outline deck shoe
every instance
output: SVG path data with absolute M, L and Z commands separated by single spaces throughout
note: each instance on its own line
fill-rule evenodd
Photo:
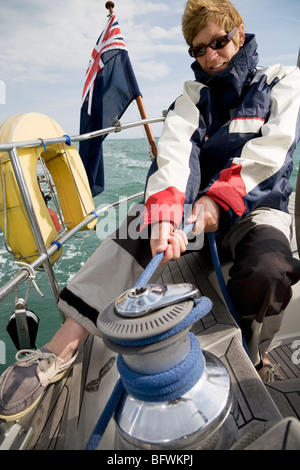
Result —
M 268 364 L 261 367 L 258 371 L 258 373 L 264 383 L 275 382 L 273 381 L 283 380 L 283 378 L 279 371 L 280 365 L 281 364 Z
M 6 370 L 0 377 L 0 419 L 7 421 L 12 421 L 17 420 L 25 415 L 35 407 L 42 396 L 45 389 L 48 385 L 61 379 L 68 371 L 70 367 L 74 362 L 77 356 L 77 352 L 68 362 L 65 362 L 45 348 L 35 350 L 20 350 L 16 355 L 17 362 Z

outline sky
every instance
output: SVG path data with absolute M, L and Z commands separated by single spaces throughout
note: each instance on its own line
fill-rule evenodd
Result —
M 46 114 L 58 122 L 68 135 L 73 136 L 79 133 L 79 125 L 81 98 L 87 65 L 94 46 L 107 21 L 106 1 L 92 0 L 0 0 L 0 123 L 20 113 L 35 112 Z M 187 52 L 187 46 L 181 34 L 181 19 L 186 0 L 115 0 L 115 10 L 143 98 L 148 117 L 158 117 L 182 92 L 184 81 L 194 79 L 190 66 L 192 61 Z M 234 4 L 243 17 L 246 32 L 256 33 L 261 66 L 280 62 L 284 65 L 296 65 L 300 43 L 300 0 L 234 0 Z M 121 123 L 136 121 L 140 118 L 136 106 L 131 106 L 123 116 Z M 142 128 L 116 134 L 111 138 L 138 138 L 144 136 Z M 156 124 L 152 126 L 155 137 L 160 135 L 162 124 Z

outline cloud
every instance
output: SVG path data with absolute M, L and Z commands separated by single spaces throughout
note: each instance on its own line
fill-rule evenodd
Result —
M 106 22 L 105 14 L 102 7 L 94 0 L 81 1 L 77 0 L 44 0 L 40 3 L 36 0 L 28 0 L 25 5 L 18 0 L 13 0 L 3 6 L 1 16 L 6 19 L 1 27 L 1 46 L 0 57 L 1 63 L 6 64 L 3 78 L 8 82 L 30 82 L 41 81 L 54 84 L 61 82 L 71 81 L 75 73 L 80 73 L 83 77 L 93 47 Z M 168 47 L 164 46 L 165 42 L 175 41 L 181 37 L 180 26 L 173 27 L 153 26 L 150 22 L 141 20 L 149 15 L 161 13 L 168 13 L 171 7 L 160 2 L 126 0 L 118 5 L 118 17 L 122 18 L 121 28 L 131 55 L 137 64 L 141 60 L 141 70 L 147 56 L 153 60 L 158 53 L 182 53 L 175 44 Z M 163 69 L 159 66 L 160 73 L 154 75 L 160 77 L 162 73 L 167 73 L 167 66 Z M 139 17 L 139 26 L 136 25 L 136 17 Z
M 295 53 L 287 54 L 279 54 L 272 56 L 267 56 L 261 55 L 260 62 L 264 64 L 269 65 L 277 63 L 288 63 L 291 65 L 296 65 L 297 57 L 297 51 L 296 49 Z
M 155 14 L 164 12 L 168 12 L 170 9 L 170 5 L 164 4 L 161 1 L 157 2 L 142 0 L 138 1 L 134 0 L 127 0 L 125 4 L 120 2 L 115 8 L 117 15 L 121 17 L 125 20 L 140 17 L 144 15 Z
M 54 83 L 64 79 L 64 72 L 78 68 L 81 55 L 79 45 L 85 42 L 84 37 L 79 42 L 79 37 L 84 36 L 80 33 L 76 35 L 76 30 L 80 31 L 78 27 L 78 16 L 69 12 L 66 8 L 66 2 L 58 9 L 58 2 L 49 3 L 45 1 L 43 9 L 37 7 L 37 2 L 29 1 L 25 9 L 20 9 L 17 13 L 17 6 L 18 2 L 14 2 L 10 5 L 6 6 L 3 15 L 6 19 L 7 27 L 1 30 L 1 49 L 0 54 L 1 62 L 6 64 L 4 73 L 7 81 L 12 82 L 43 81 Z M 33 3 L 37 8 L 33 12 Z
M 0 107 L 2 120 L 21 112 L 41 112 L 54 118 L 70 133 L 77 133 L 81 94 L 87 65 L 93 48 L 107 21 L 107 12 L 104 7 L 106 1 L 90 0 L 13 0 L 7 1 L 1 0 L 0 33 L 0 62 L 6 66 L 1 69 L 0 79 L 6 84 L 7 92 L 6 106 Z M 120 0 L 115 2 L 115 10 L 144 99 L 150 108 L 148 115 L 157 115 L 155 103 L 159 103 L 161 94 L 159 90 L 169 82 L 172 75 L 174 63 L 179 63 L 186 55 L 186 47 L 183 41 L 180 25 L 182 9 L 182 0 L 172 0 L 172 3 L 163 3 L 159 0 Z M 156 104 L 160 115 L 161 108 L 169 104 L 169 99 L 167 104 Z M 153 99 L 153 87 L 157 84 L 157 96 Z M 166 89 L 162 98 L 164 102 L 166 94 Z M 182 84 L 182 79 L 175 77 Z
M 175 26 L 168 29 L 165 28 L 160 26 L 150 26 L 149 29 L 149 37 L 153 40 L 164 40 L 171 41 L 181 39 L 181 35 L 182 35 L 180 26 Z
M 135 71 L 136 75 L 146 78 L 152 81 L 156 81 L 170 74 L 172 70 L 171 69 L 168 65 L 162 62 L 152 61 L 138 61 L 135 67 Z

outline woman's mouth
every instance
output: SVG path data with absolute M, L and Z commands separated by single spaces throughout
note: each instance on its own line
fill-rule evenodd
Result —
M 227 64 L 225 63 L 227 62 L 223 62 L 219 64 L 211 67 L 211 70 L 217 70 Z
M 213 74 L 217 74 L 219 72 L 223 70 L 227 67 L 228 63 L 226 62 L 222 62 L 222 63 L 209 67 L 209 73 L 213 75 Z

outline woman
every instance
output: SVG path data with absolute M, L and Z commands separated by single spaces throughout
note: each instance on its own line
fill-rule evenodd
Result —
M 140 239 L 122 238 L 119 232 L 103 242 L 96 252 L 62 292 L 58 304 L 60 309 L 69 318 L 45 348 L 24 358 L 6 371 L 0 379 L 0 418 L 8 420 L 16 419 L 28 412 L 37 402 L 47 385 L 58 378 L 72 363 L 78 347 L 89 333 L 99 334 L 96 325 L 97 316 L 104 306 L 133 285 L 153 255 L 158 252 L 165 252 L 163 263 L 178 258 L 186 250 L 187 238 L 179 228 L 187 208 L 193 207 L 187 221 L 194 223 L 194 233 L 218 231 L 223 244 L 232 250 L 233 260 L 228 288 L 240 317 L 253 363 L 264 372 L 267 365 L 265 353 L 275 333 L 280 327 L 282 313 L 291 298 L 291 286 L 300 279 L 300 262 L 292 257 L 290 246 L 291 218 L 288 212 L 288 198 L 292 188 L 288 182 L 292 168 L 292 156 L 299 138 L 299 70 L 295 67 L 276 66 L 264 68 L 257 67 L 258 59 L 254 34 L 245 34 L 243 20 L 229 0 L 188 0 L 183 17 L 183 34 L 189 46 L 189 53 L 195 60 L 192 66 L 196 80 L 185 83 L 183 95 L 176 100 L 169 110 L 158 146 L 158 155 L 149 172 L 145 196 L 145 209 L 140 221 Z M 150 247 L 145 235 L 151 225 Z

